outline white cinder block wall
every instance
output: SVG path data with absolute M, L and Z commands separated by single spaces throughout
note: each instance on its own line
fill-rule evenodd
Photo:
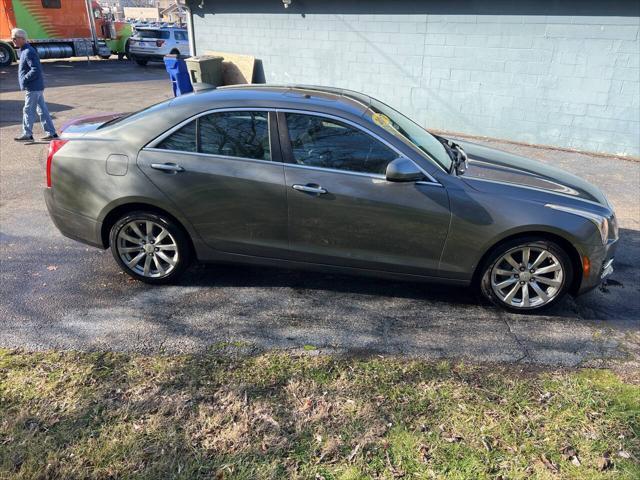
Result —
M 252 55 L 262 60 L 266 82 L 328 85 L 358 90 L 376 97 L 403 111 L 428 128 L 597 152 L 640 157 L 640 20 L 639 16 L 495 15 L 308 13 L 303 15 L 282 9 L 271 13 L 252 13 L 251 2 L 244 2 L 243 13 L 220 13 L 193 5 L 196 44 L 199 54 L 208 49 Z M 360 2 L 364 11 L 367 2 Z

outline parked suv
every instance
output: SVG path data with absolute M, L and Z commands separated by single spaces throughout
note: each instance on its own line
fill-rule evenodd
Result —
M 189 55 L 189 49 L 188 34 L 186 29 L 176 28 L 136 28 L 136 33 L 130 38 L 129 49 L 132 59 L 139 65 L 144 66 L 150 61 L 162 61 L 164 56 L 168 54 Z

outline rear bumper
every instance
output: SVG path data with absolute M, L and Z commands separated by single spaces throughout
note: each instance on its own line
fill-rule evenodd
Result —
M 135 48 L 130 48 L 129 54 L 135 59 L 154 61 L 162 61 L 166 53 L 159 51 L 140 50 Z
M 588 276 L 584 275 L 580 286 L 577 292 L 577 296 L 583 294 L 601 285 L 613 273 L 615 265 L 614 259 L 617 246 L 617 240 L 608 243 L 608 245 L 592 247 L 584 254 L 589 258 L 590 270 Z
M 53 189 L 49 188 L 44 188 L 44 194 L 45 202 L 50 216 L 54 224 L 64 236 L 89 245 L 103 249 L 105 248 L 101 237 L 102 223 L 79 214 L 57 207 L 55 203 Z

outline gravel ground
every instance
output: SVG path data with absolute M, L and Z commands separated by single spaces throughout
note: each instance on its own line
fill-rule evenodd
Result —
M 0 347 L 49 348 L 168 352 L 196 351 L 223 344 L 243 345 L 256 351 L 274 348 L 296 349 L 311 344 L 322 351 L 355 354 L 400 354 L 432 358 L 460 358 L 485 362 L 515 362 L 562 366 L 590 365 L 601 366 L 638 357 L 640 305 L 640 233 L 640 162 L 490 142 L 492 146 L 530 156 L 574 172 L 603 188 L 616 208 L 621 227 L 621 238 L 611 286 L 576 299 L 568 298 L 546 315 L 517 316 L 478 303 L 471 291 L 450 287 L 242 266 L 195 265 L 177 286 L 153 287 L 131 280 L 119 271 L 109 252 L 98 251 L 62 237 L 50 221 L 42 197 L 46 143 L 22 145 L 11 140 L 19 131 L 23 96 L 17 89 L 16 66 L 0 69 L 0 263 Z M 129 62 L 106 61 L 56 61 L 44 63 L 47 84 L 46 97 L 58 127 L 68 119 L 93 113 L 134 110 L 171 96 L 168 78 L 161 63 L 141 68 Z

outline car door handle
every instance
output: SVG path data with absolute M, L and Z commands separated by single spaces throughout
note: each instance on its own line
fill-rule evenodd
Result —
M 153 163 L 149 166 L 154 169 L 169 172 L 183 172 L 184 168 L 181 166 L 176 164 L 170 163 L 163 163 L 161 164 L 157 163 Z
M 320 186 L 319 185 L 311 184 L 305 185 L 295 184 L 291 187 L 295 190 L 303 192 L 319 194 L 326 194 L 327 190 Z

